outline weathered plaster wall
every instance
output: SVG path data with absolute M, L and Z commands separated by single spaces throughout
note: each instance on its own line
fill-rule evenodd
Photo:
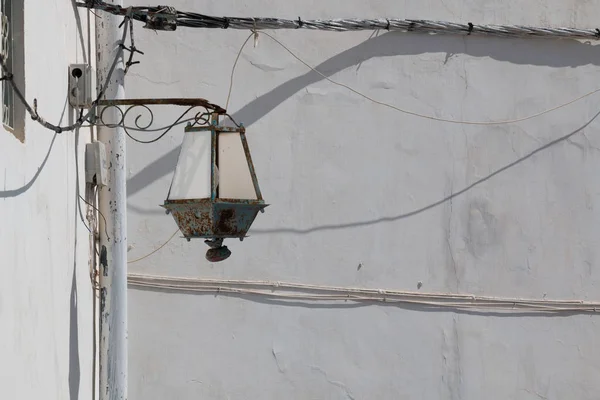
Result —
M 75 152 L 77 141 L 74 132 L 55 135 L 27 117 L 24 144 L 0 127 L 0 399 L 86 399 L 91 397 L 92 377 L 92 295 L 88 267 L 89 244 L 87 231 L 77 215 Z M 88 26 L 87 12 L 77 13 L 71 1 L 48 0 L 42 1 L 26 0 L 24 12 L 26 97 L 31 101 L 37 97 L 39 113 L 53 123 L 73 121 L 73 114 L 66 101 L 68 64 L 87 61 Z M 83 149 L 90 133 L 82 130 L 78 140 L 80 170 L 83 171 Z M 80 175 L 80 184 L 85 185 L 84 174 Z
M 211 265 L 204 260 L 205 245 L 176 238 L 152 257 L 130 266 L 130 271 L 165 275 L 256 279 L 413 290 L 452 292 L 492 295 L 598 300 L 599 213 L 600 121 L 595 121 L 579 133 L 531 155 L 533 151 L 582 127 L 600 111 L 598 95 L 541 117 L 516 124 L 491 126 L 453 125 L 412 117 L 372 104 L 312 73 L 264 35 L 256 48 L 249 44 L 239 63 L 229 111 L 246 127 L 263 195 L 271 205 L 256 221 L 247 241 L 229 243 L 234 255 L 223 264 Z M 598 318 L 588 316 L 555 317 L 457 313 L 375 306 L 282 305 L 257 299 L 186 295 L 130 290 L 130 392 L 132 398 L 297 399 L 368 399 L 595 398 L 599 390 Z M 526 116 L 571 100 L 598 87 L 599 46 L 571 41 L 549 41 L 419 35 L 290 31 L 275 35 L 320 71 L 373 97 L 413 111 L 452 119 L 497 120 Z M 600 5 L 590 1 L 476 1 L 458 0 L 394 1 L 278 2 L 262 0 L 206 2 L 172 0 L 178 8 L 216 15 L 298 17 L 389 16 L 483 23 L 595 27 Z M 224 105 L 233 61 L 248 32 L 179 29 L 174 34 L 137 30 L 138 47 L 147 53 L 126 79 L 129 97 L 203 97 Z M 177 228 L 158 206 L 165 199 L 183 134 L 181 128 L 154 145 L 129 144 L 129 220 L 130 258 L 137 258 L 160 246 Z M 157 124 L 172 122 L 175 110 L 156 113 Z

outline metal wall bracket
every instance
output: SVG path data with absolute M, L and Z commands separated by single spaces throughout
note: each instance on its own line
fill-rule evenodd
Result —
M 110 127 L 110 128 L 121 127 L 133 138 L 132 132 L 138 133 L 146 131 L 161 135 L 171 130 L 175 125 L 188 124 L 193 126 L 205 123 L 212 113 L 226 116 L 226 110 L 219 106 L 201 98 L 166 98 L 164 99 L 134 99 L 102 100 L 98 101 L 99 109 L 90 121 L 94 125 Z M 157 128 L 155 125 L 153 107 L 175 106 L 187 108 L 172 124 Z

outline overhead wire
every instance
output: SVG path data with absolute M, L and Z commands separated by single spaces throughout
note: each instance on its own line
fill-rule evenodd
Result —
M 82 126 L 86 120 L 96 112 L 97 105 L 104 95 L 118 62 L 122 55 L 124 49 L 128 49 L 124 45 L 127 37 L 128 27 L 126 24 L 115 56 L 104 82 L 100 88 L 96 98 L 92 103 L 91 107 L 85 115 L 79 117 L 75 123 L 65 126 L 55 125 L 48 122 L 38 113 L 37 99 L 34 99 L 33 106 L 27 101 L 24 95 L 14 81 L 12 72 L 8 66 L 4 55 L 0 54 L 0 69 L 4 75 L 0 79 L 5 80 L 10 84 L 15 94 L 21 102 L 32 119 L 48 129 L 58 133 L 72 131 Z M 124 13 L 125 21 L 128 21 L 131 17 Z
M 490 121 L 474 121 L 443 118 L 416 112 L 401 108 L 385 102 L 377 100 L 372 97 L 361 92 L 346 84 L 341 83 L 333 79 L 321 72 L 304 60 L 278 39 L 266 32 L 262 31 L 258 33 L 267 36 L 298 61 L 327 81 L 337 86 L 342 87 L 363 98 L 373 103 L 396 111 L 405 114 L 425 119 L 454 124 L 471 125 L 500 125 L 518 123 L 538 117 L 568 106 L 581 100 L 600 92 L 600 87 L 594 90 L 564 103 L 558 105 L 530 115 L 513 119 Z M 244 42 L 233 65 L 230 82 L 230 87 L 227 102 L 229 101 L 234 80 L 233 79 L 238 61 L 243 50 L 251 37 L 256 34 L 254 31 Z
M 243 51 L 243 50 L 248 42 L 252 37 L 256 37 L 256 33 L 254 30 L 246 39 L 241 46 L 234 61 L 230 76 L 230 81 L 228 93 L 224 108 L 227 110 L 228 108 L 232 92 L 235 71 L 240 57 Z
M 136 263 L 145 259 L 156 253 L 169 243 L 175 236 L 179 231 L 179 229 L 177 229 L 164 243 L 157 248 L 151 252 L 139 258 L 132 260 L 126 262 L 130 264 Z
M 386 19 L 344 19 L 322 20 L 289 20 L 273 18 L 248 18 L 212 17 L 196 13 L 177 12 L 177 18 L 181 19 L 181 25 L 194 27 L 247 29 L 252 32 L 243 43 L 235 59 L 230 78 L 230 85 L 225 108 L 228 108 L 234 80 L 235 69 L 244 48 L 252 36 L 256 39 L 259 33 L 258 29 L 296 29 L 301 28 L 338 31 L 375 30 L 397 30 L 409 32 L 422 31 L 430 33 L 442 33 L 447 32 L 492 35 L 506 37 L 549 37 L 600 40 L 600 29 L 590 30 L 567 28 L 541 28 L 514 26 L 460 24 L 440 21 Z M 407 110 L 375 99 L 345 84 L 335 81 L 305 61 L 274 36 L 261 30 L 260 33 L 265 35 L 282 47 L 294 58 L 332 84 L 342 87 L 373 103 L 408 115 L 446 123 L 469 125 L 497 125 L 517 123 L 535 118 L 567 106 L 600 92 L 600 87 L 569 101 L 525 117 L 495 121 L 472 121 L 443 118 Z M 149 13 L 160 13 L 165 11 L 166 7 L 132 7 L 126 8 L 95 0 L 77 4 L 83 7 L 94 8 L 146 22 Z M 150 141 L 141 141 L 128 134 L 132 139 L 141 143 L 153 143 L 165 135 Z M 188 24 L 193 20 L 202 21 L 197 24 Z M 125 40 L 126 30 L 125 28 L 122 44 Z M 132 44 L 133 52 L 136 48 Z
M 97 9 L 116 15 L 125 15 L 129 13 L 133 19 L 146 23 L 148 27 L 152 29 L 173 30 L 179 27 L 201 28 L 208 29 L 237 29 L 241 30 L 288 29 L 294 30 L 301 29 L 341 32 L 368 30 L 381 30 L 417 33 L 490 36 L 506 38 L 535 38 L 558 39 L 600 40 L 600 29 L 583 29 L 560 27 L 536 27 L 516 25 L 503 25 L 463 23 L 417 19 L 382 18 L 346 18 L 324 19 L 289 19 L 266 17 L 218 17 L 192 12 L 179 11 L 172 7 L 162 6 L 140 6 L 126 8 L 99 0 L 88 0 L 84 2 L 78 2 L 77 6 Z

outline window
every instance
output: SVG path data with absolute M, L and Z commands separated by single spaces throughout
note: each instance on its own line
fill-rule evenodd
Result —
M 1 14 L 0 25 L 0 48 L 6 60 L 7 65 L 13 76 L 13 81 L 20 89 L 24 94 L 24 49 L 23 0 L 0 0 L 0 10 Z M 1 113 L 3 125 L 7 128 L 20 140 L 24 141 L 25 109 L 19 101 L 15 101 L 15 96 L 13 88 L 9 82 L 3 80 L 2 85 L 2 106 Z

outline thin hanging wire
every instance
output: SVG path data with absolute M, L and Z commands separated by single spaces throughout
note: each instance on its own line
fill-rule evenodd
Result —
M 595 89 L 576 98 L 548 109 L 526 116 L 513 119 L 489 121 L 479 121 L 459 120 L 443 118 L 411 111 L 376 99 L 359 91 L 348 85 L 339 82 L 330 78 L 305 61 L 288 47 L 279 40 L 270 34 L 263 31 L 252 31 L 252 33 L 246 38 L 236 56 L 232 69 L 230 79 L 230 84 L 225 109 L 229 104 L 233 87 L 236 68 L 241 55 L 250 38 L 259 34 L 265 35 L 280 46 L 294 58 L 327 81 L 337 86 L 342 87 L 363 98 L 373 103 L 393 110 L 404 114 L 435 121 L 454 124 L 487 126 L 492 125 L 498 125 L 511 124 L 530 120 L 568 106 L 588 97 L 600 92 L 600 88 Z
M 139 258 L 132 260 L 126 262 L 130 264 L 136 263 L 145 259 L 149 257 L 154 254 L 160 250 L 172 240 L 179 231 L 179 229 L 177 229 L 164 243 L 157 248 L 151 252 Z

